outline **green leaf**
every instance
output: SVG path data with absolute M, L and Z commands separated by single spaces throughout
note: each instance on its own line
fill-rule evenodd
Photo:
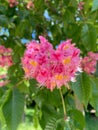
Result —
M 95 51 L 96 51 L 96 45 L 97 35 L 96 30 L 94 26 L 90 24 L 86 24 L 84 25 L 83 25 L 81 33 L 81 39 L 83 44 L 87 50 L 88 51 L 92 50 Z
M 79 74 L 76 79 L 76 82 L 72 83 L 72 85 L 71 86 L 74 92 L 82 103 L 84 103 L 84 104 L 86 107 L 91 96 L 92 92 L 90 81 L 90 79 L 88 75 L 84 73 L 81 74 Z
M 36 93 L 39 89 L 37 83 L 35 79 L 30 79 L 29 82 L 30 86 L 29 87 L 31 93 Z
M 83 115 L 79 110 L 73 109 L 69 111 L 70 118 L 73 120 L 75 127 L 76 128 L 80 129 L 78 130 L 83 130 L 83 129 L 85 125 L 85 120 Z
M 85 113 L 86 125 L 86 126 L 85 130 L 98 130 L 98 117 L 95 116 L 90 114 L 91 113 Z
M 58 118 L 58 116 L 61 117 L 63 116 L 58 114 L 58 113 L 53 106 L 48 104 L 49 103 L 45 103 L 42 107 L 41 110 L 42 108 L 42 116 L 40 122 L 42 128 L 45 129 L 45 128 L 47 124 L 51 119 L 52 118 Z
M 52 116 L 47 123 L 45 127 L 45 130 L 64 130 L 65 121 L 64 118 L 59 117 L 59 119 L 57 116 L 55 117 Z
M 17 89 L 14 88 L 13 90 L 9 91 L 9 95 L 7 96 L 6 100 L 3 105 L 2 107 L 4 116 L 7 124 L 8 129 L 11 130 L 16 130 L 16 129 L 18 125 L 22 120 L 22 116 L 24 111 L 24 95 L 20 93 Z
M 55 89 L 52 93 L 51 91 L 44 88 L 43 90 L 37 92 L 34 98 L 34 99 L 39 106 L 42 106 L 40 105 L 44 104 L 48 102 L 51 106 L 53 106 L 57 107 L 61 105 L 61 103 L 60 105 L 61 99 L 58 89 Z M 36 86 L 34 86 L 34 87 L 38 87 Z M 33 84 L 32 86 L 33 88 Z M 51 97 L 51 98 L 50 99 L 50 97 Z M 58 104 L 58 102 L 59 102 L 59 103 Z
M 98 77 L 98 63 L 97 61 L 96 69 L 95 76 Z
M 29 93 L 29 87 L 23 82 L 25 81 L 22 82 L 17 86 L 19 91 L 22 93 L 26 93 L 25 94 Z
M 31 26 L 28 20 L 22 20 L 18 25 L 16 29 L 15 35 L 17 36 L 17 35 L 23 38 L 25 35 L 25 37 L 28 36 L 27 38 L 30 36 L 31 32 Z M 28 28 L 29 28 L 29 29 L 28 30 Z
M 4 15 L 0 15 L 0 26 L 7 26 L 9 22 L 7 17 Z
M 82 2 L 86 3 L 84 5 L 84 10 L 88 12 L 89 12 L 87 15 L 89 15 L 90 11 L 92 6 L 92 0 L 85 0 Z
M 58 104 L 61 102 L 61 99 L 60 94 L 58 90 L 59 89 L 55 89 L 52 93 L 49 89 L 47 92 L 47 99 L 48 103 L 52 105 L 53 106 L 57 107 L 62 104 Z M 50 97 L 51 97 L 51 98 L 50 99 Z M 59 103 L 58 103 L 58 102 L 59 102 Z
M 3 112 L 2 113 L 2 108 L 0 108 L 0 127 L 2 130 L 6 128 L 6 123 Z
M 96 11 L 98 8 L 98 0 L 93 0 L 92 11 Z
M 98 116 L 98 78 L 92 77 L 91 76 L 92 89 L 92 96 L 90 102 L 92 106 L 93 106 L 96 111 L 96 115 Z
M 0 3 L 0 13 L 4 13 L 2 14 L 6 13 L 7 9 L 6 6 L 3 6 L 5 5 Z
M 69 94 L 65 96 L 65 100 L 64 98 L 66 104 L 67 110 L 69 110 L 73 108 L 75 108 L 75 103 L 74 96 L 71 94 Z
M 56 124 L 56 120 L 57 122 L 56 118 L 51 118 L 47 124 L 45 128 L 45 130 L 57 130 L 56 127 L 57 127 Z
M 37 129 L 39 125 L 38 112 L 37 106 L 34 111 L 33 118 L 33 123 L 35 128 Z

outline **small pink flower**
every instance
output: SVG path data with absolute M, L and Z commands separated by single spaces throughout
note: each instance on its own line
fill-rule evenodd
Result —
M 8 0 L 10 7 L 13 7 L 19 4 L 20 3 L 16 1 L 18 0 Z
M 83 10 L 85 2 L 79 2 L 78 4 L 78 8 L 79 10 Z
M 96 70 L 96 66 L 98 58 L 98 53 L 88 52 L 87 56 L 84 57 L 81 61 L 81 65 L 83 70 L 89 74 L 94 73 Z
M 11 57 L 12 53 L 12 50 L 9 48 L 5 48 L 4 46 L 0 45 L 0 66 L 4 67 L 4 66 L 8 67 L 12 65 L 13 64 L 12 61 L 12 55 Z
M 10 81 L 5 80 L 7 81 L 1 81 L 0 83 L 0 87 L 4 86 Z
M 0 68 L 5 68 L 6 72 L 7 71 L 9 67 L 13 64 L 12 57 L 12 49 L 10 48 L 5 48 L 4 46 L 0 45 Z M 0 87 L 1 87 L 5 85 L 9 82 L 7 79 L 7 72 L 3 73 L 5 74 L 0 75 Z
M 0 79 L 6 78 L 8 76 L 6 74 L 2 74 L 1 76 L 0 74 Z
M 98 60 L 98 53 L 88 52 L 88 56 L 95 60 Z
M 35 8 L 34 7 L 34 3 L 31 1 L 30 0 L 27 4 L 27 9 Z

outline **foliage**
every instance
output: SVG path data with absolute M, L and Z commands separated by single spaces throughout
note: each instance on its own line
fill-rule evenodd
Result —
M 25 107 L 33 109 L 33 118 L 32 122 L 35 129 L 39 128 L 39 123 L 43 130 L 82 130 L 88 126 L 89 122 L 87 119 L 87 112 L 92 110 L 93 108 L 95 111 L 94 116 L 97 121 L 98 113 L 98 64 L 95 73 L 89 74 L 85 72 L 77 73 L 76 82 L 72 83 L 71 81 L 68 86 L 69 87 L 62 86 L 62 94 L 66 108 L 66 116 L 63 112 L 62 99 L 60 96 L 59 89 L 54 89 L 53 92 L 43 87 L 40 87 L 37 82 L 33 79 L 28 80 L 24 78 L 24 72 L 22 68 L 21 61 L 21 57 L 23 57 L 25 49 L 26 49 L 25 44 L 32 40 L 38 40 L 39 34 L 45 37 L 52 43 L 54 47 L 57 47 L 60 42 L 68 39 L 72 39 L 72 43 L 76 43 L 76 45 L 81 51 L 81 57 L 85 57 L 89 51 L 96 53 L 98 52 L 98 4 L 97 0 L 62 0 L 31 0 L 32 4 L 28 4 L 28 0 L 16 0 L 19 1 L 15 3 L 11 3 L 11 0 L 0 0 L 0 45 L 2 45 L 13 50 L 12 55 L 13 65 L 8 68 L 7 78 L 9 81 L 6 85 L 0 88 L 0 130 L 17 130 L 20 123 L 24 122 L 25 116 Z M 82 8 L 80 8 L 79 2 L 84 2 L 84 4 L 81 4 Z M 91 106 L 91 110 L 89 110 L 88 104 Z M 0 74 L 3 69 L 0 69 Z

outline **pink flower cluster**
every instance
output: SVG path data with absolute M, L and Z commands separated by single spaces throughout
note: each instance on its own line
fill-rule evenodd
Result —
M 27 9 L 35 8 L 34 7 L 34 3 L 32 1 L 28 1 L 27 5 Z
M 19 4 L 20 3 L 16 1 L 18 0 L 8 0 L 10 7 L 13 7 Z
M 6 74 L 8 67 L 9 67 L 13 64 L 12 59 L 12 50 L 9 48 L 5 48 L 4 46 L 0 45 L 0 68 L 5 68 L 5 70 L 4 74 L 0 74 L 0 87 L 1 87 L 7 84 L 8 83 L 7 76 L 7 72 Z
M 84 71 L 89 74 L 94 73 L 96 70 L 96 66 L 98 59 L 98 53 L 88 52 L 87 56 L 82 59 L 81 62 L 81 66 L 83 70 Z
M 79 53 L 80 55 L 80 50 L 75 47 L 75 44 L 71 44 L 71 40 L 68 40 L 63 42 L 58 46 L 56 50 L 54 50 L 52 44 L 47 41 L 43 36 L 39 36 L 40 42 L 39 44 L 37 41 L 32 41 L 28 44 L 26 46 L 26 50 L 23 57 L 22 58 L 22 65 L 25 72 L 26 79 L 27 78 L 35 78 L 41 86 L 45 86 L 52 91 L 55 87 L 59 88 L 63 85 L 67 86 L 66 85 L 69 81 L 73 81 L 75 79 L 75 75 L 78 70 L 79 70 L 80 60 Z
M 85 3 L 83 2 L 79 2 L 78 4 L 78 8 L 79 10 L 83 10 L 84 6 Z
M 12 53 L 12 50 L 9 48 L 5 48 L 4 46 L 0 45 L 0 66 L 5 67 L 5 66 L 8 67 L 12 65 L 12 55 L 11 57 Z

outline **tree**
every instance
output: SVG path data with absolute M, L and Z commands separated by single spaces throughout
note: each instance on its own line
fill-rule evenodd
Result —
M 97 95 L 98 87 L 98 67 L 97 63 L 98 57 L 98 45 L 97 41 L 98 34 L 97 30 L 98 26 L 98 4 L 97 0 L 82 0 L 84 1 L 76 0 L 30 0 L 32 1 L 24 0 L 0 0 L 0 45 L 5 47 L 6 52 L 2 51 L 2 47 L 0 49 L 0 63 L 2 60 L 1 69 L 1 81 L 6 82 L 5 84 L 1 85 L 0 92 L 0 129 L 16 130 L 19 124 L 23 119 L 24 109 L 27 104 L 26 98 L 29 96 L 31 101 L 33 104 L 32 109 L 34 109 L 35 113 L 33 117 L 35 122 L 41 125 L 42 129 L 49 130 L 83 130 L 87 124 L 85 120 L 89 105 L 96 111 L 94 116 L 98 116 L 98 93 Z M 25 74 L 21 60 L 24 55 L 26 48 L 26 44 L 32 40 L 39 40 L 40 35 L 45 37 L 50 42 L 51 42 L 54 48 L 58 48 L 60 42 L 64 41 L 68 39 L 72 39 L 72 43 L 75 43 L 77 48 L 81 49 L 81 57 L 83 58 L 82 65 L 83 72 L 77 74 L 75 82 L 69 82 L 67 87 L 62 86 L 59 94 L 59 89 L 55 88 L 52 92 L 45 87 L 39 86 L 37 81 L 33 78 L 31 79 L 25 78 Z M 4 67 L 5 59 L 9 57 L 9 53 L 6 49 L 10 48 L 12 57 L 12 64 L 8 67 Z M 66 116 L 64 115 L 63 110 L 66 105 Z

